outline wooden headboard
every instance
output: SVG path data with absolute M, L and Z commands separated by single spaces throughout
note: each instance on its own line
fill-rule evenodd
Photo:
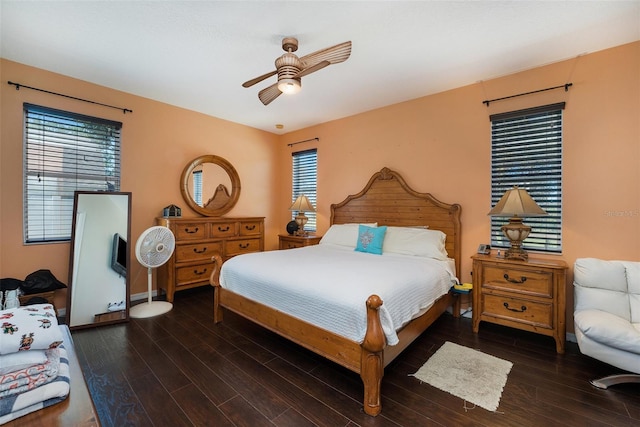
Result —
M 397 226 L 427 226 L 431 229 L 443 231 L 446 235 L 446 248 L 449 255 L 456 263 L 456 275 L 460 278 L 461 258 L 461 225 L 460 220 L 461 208 L 460 204 L 449 204 L 441 202 L 428 193 L 419 193 L 410 188 L 399 173 L 385 167 L 381 171 L 374 174 L 364 188 L 357 194 L 348 196 L 344 201 L 331 205 L 331 224 L 358 223 L 367 223 L 376 222 L 380 225 Z

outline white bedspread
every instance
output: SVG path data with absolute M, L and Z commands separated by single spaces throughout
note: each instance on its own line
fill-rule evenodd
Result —
M 421 257 L 389 254 L 379 255 L 358 252 L 343 247 L 323 244 L 295 249 L 246 254 L 232 258 L 224 263 L 220 275 L 220 286 L 359 343 L 364 340 L 366 329 L 366 299 L 373 294 L 380 296 L 383 302 L 380 312 L 381 321 L 388 345 L 395 345 L 399 341 L 396 332 L 405 324 L 430 306 L 450 289 L 455 278 L 455 268 L 452 261 L 440 261 Z

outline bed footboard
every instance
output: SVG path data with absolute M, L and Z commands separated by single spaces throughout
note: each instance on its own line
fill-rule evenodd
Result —
M 379 308 L 383 303 L 379 296 L 375 295 L 371 295 L 367 300 L 366 304 L 367 308 L 367 330 L 362 345 L 360 376 L 363 382 L 364 388 L 364 410 L 368 415 L 377 416 L 381 411 L 381 402 L 380 398 L 382 378 L 384 374 L 384 356 L 383 351 L 386 344 L 386 341 L 379 317 Z

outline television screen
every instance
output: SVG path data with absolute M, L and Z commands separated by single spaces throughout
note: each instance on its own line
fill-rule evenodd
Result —
M 115 271 L 122 276 L 126 276 L 127 268 L 127 243 L 125 239 L 117 233 L 113 237 L 112 251 L 111 268 Z

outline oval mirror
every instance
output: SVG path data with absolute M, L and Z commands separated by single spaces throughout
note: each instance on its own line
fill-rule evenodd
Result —
M 181 193 L 187 204 L 195 211 L 206 216 L 221 216 L 233 208 L 239 198 L 241 188 L 239 176 L 234 167 L 224 158 L 214 155 L 204 155 L 195 159 L 186 166 L 182 173 L 181 180 Z

